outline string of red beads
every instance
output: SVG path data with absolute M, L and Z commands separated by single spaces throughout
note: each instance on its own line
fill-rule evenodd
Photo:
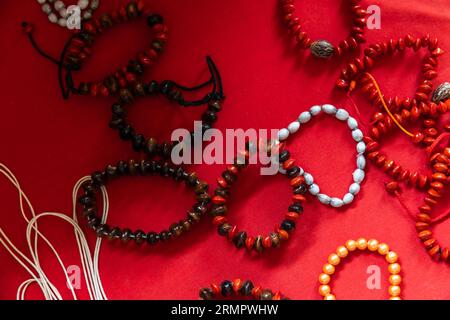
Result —
M 244 281 L 240 279 L 236 279 L 232 281 L 228 280 L 223 281 L 220 285 L 214 283 L 210 285 L 210 287 L 200 289 L 199 295 L 200 299 L 205 300 L 210 300 L 222 298 L 223 299 L 233 296 L 243 297 L 247 297 L 256 300 L 290 300 L 279 291 L 275 292 L 269 289 L 265 289 L 261 286 L 256 286 L 249 280 Z
M 325 53 L 320 51 L 312 50 L 313 54 L 320 57 L 326 58 L 332 55 L 341 56 L 346 52 L 355 50 L 359 48 L 360 44 L 366 41 L 364 34 L 367 20 L 366 19 L 366 11 L 360 4 L 361 0 L 350 0 L 350 9 L 352 16 L 352 26 L 349 34 L 347 38 L 339 42 L 338 46 L 334 46 L 326 40 L 313 42 L 309 36 L 308 33 L 303 30 L 299 17 L 295 13 L 296 11 L 295 0 L 280 0 L 280 4 L 283 16 L 283 20 L 285 21 L 290 32 L 298 44 L 300 48 L 305 49 L 311 48 L 312 44 L 321 42 L 325 45 L 327 50 L 331 50 Z
M 119 68 L 112 74 L 107 76 L 101 81 L 83 82 L 76 88 L 76 92 L 83 95 L 102 96 L 106 97 L 116 95 L 121 89 L 131 87 L 136 83 L 137 77 L 143 74 L 145 68 L 153 65 L 161 53 L 168 38 L 168 31 L 163 19 L 160 15 L 146 12 L 144 1 L 141 0 L 137 1 L 132 1 L 127 4 L 122 6 L 119 10 L 101 15 L 100 18 L 93 18 L 83 24 L 80 32 L 76 34 L 70 39 L 64 60 L 65 65 L 70 67 L 70 69 L 75 71 L 81 69 L 83 63 L 91 54 L 91 48 L 95 38 L 118 23 L 130 21 L 134 20 L 144 15 L 147 19 L 147 23 L 154 35 L 149 48 L 142 52 L 138 53 L 134 59 L 129 60 L 127 66 Z

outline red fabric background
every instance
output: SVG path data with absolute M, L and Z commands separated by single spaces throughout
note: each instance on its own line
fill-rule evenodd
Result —
M 200 287 L 226 279 L 247 278 L 297 299 L 319 299 L 317 278 L 328 255 L 348 239 L 362 236 L 376 238 L 388 243 L 399 254 L 403 269 L 403 299 L 449 299 L 450 273 L 448 266 L 432 262 L 417 239 L 414 224 L 399 204 L 384 191 L 385 175 L 369 163 L 366 183 L 351 207 L 338 211 L 323 206 L 311 198 L 293 236 L 285 246 L 259 257 L 250 256 L 219 237 L 207 217 L 181 240 L 154 248 L 104 243 L 100 260 L 101 275 L 108 297 L 112 299 L 196 299 Z M 353 110 L 342 93 L 332 89 L 345 60 L 323 63 L 293 49 L 279 15 L 277 1 L 252 1 L 169 0 L 151 2 L 152 7 L 164 16 L 170 30 L 170 40 L 160 62 L 146 74 L 146 79 L 172 79 L 192 85 L 207 77 L 204 55 L 212 54 L 222 74 L 227 101 L 217 124 L 217 128 L 279 128 L 285 126 L 313 104 L 330 103 Z M 14 171 L 38 212 L 49 211 L 70 212 L 72 186 L 79 178 L 118 160 L 136 157 L 127 143 L 119 141 L 117 135 L 107 125 L 113 100 L 76 97 L 64 102 L 58 92 L 57 69 L 37 55 L 20 29 L 20 22 L 25 19 L 37 25 L 35 36 L 40 44 L 54 55 L 58 54 L 68 34 L 66 30 L 49 24 L 34 0 L 10 1 L 3 1 L 0 17 L 2 119 L 0 127 L 0 160 Z M 109 186 L 111 204 L 110 223 L 148 230 L 163 227 L 181 218 L 192 202 L 192 194 L 164 179 L 141 179 L 135 178 L 113 183 Z M 289 143 L 292 152 L 320 183 L 323 191 L 342 196 L 348 187 L 354 167 L 354 144 L 346 127 L 330 118 L 316 119 Z M 284 177 L 260 177 L 254 167 L 243 174 L 234 190 L 229 218 L 251 232 L 268 232 L 281 220 L 289 201 L 289 186 Z M 428 33 L 438 36 L 444 49 L 449 50 L 450 8 L 448 0 L 416 1 L 407 0 L 389 1 L 363 1 L 364 5 L 377 4 L 382 8 L 382 30 L 367 30 L 368 43 L 409 34 L 421 36 Z M 96 79 L 126 62 L 129 57 L 147 45 L 149 33 L 141 22 L 121 25 L 97 40 L 93 56 L 76 79 Z M 332 286 L 339 299 L 387 299 L 387 265 L 381 257 L 363 254 L 340 267 Z M 133 120 L 144 133 L 167 139 L 173 128 L 190 127 L 202 110 L 182 109 L 158 98 L 145 98 L 135 104 L 130 112 Z M 297 1 L 302 21 L 314 39 L 325 38 L 335 42 L 348 33 L 348 7 L 335 0 Z M 416 87 L 423 53 L 408 54 L 388 60 L 373 72 L 387 95 L 411 96 Z M 25 225 L 19 215 L 16 191 L 3 178 L 0 184 L 1 204 L 0 224 L 22 249 L 26 250 Z M 42 229 L 56 244 L 66 264 L 79 264 L 72 228 L 61 222 L 47 219 L 41 222 Z M 0 252 L 0 299 L 14 299 L 17 286 L 29 277 L 2 248 Z M 395 158 L 411 167 L 424 167 L 426 155 L 412 146 L 404 135 L 398 134 L 384 145 Z M 54 258 L 43 245 L 41 256 L 44 266 L 56 274 L 51 278 L 62 288 L 64 281 Z M 368 290 L 366 268 L 373 263 L 382 269 L 382 289 Z M 192 167 L 211 183 L 223 169 L 223 165 Z M 450 79 L 449 57 L 443 55 L 436 84 Z M 445 222 L 434 229 L 441 243 L 450 244 L 449 223 Z M 423 197 L 408 190 L 408 205 L 415 210 Z M 372 109 L 361 97 L 355 96 L 366 121 Z M 121 2 L 102 0 L 100 12 L 116 7 Z M 41 293 L 34 286 L 28 293 L 28 298 L 42 298 Z M 84 283 L 79 295 L 87 299 Z M 66 298 L 70 298 L 68 291 L 62 290 Z M 89 240 L 95 240 L 89 230 Z

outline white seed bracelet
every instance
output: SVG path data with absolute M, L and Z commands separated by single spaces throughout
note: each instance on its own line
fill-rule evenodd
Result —
M 36 0 L 41 6 L 42 11 L 47 14 L 50 22 L 57 24 L 62 27 L 67 27 L 67 20 L 69 16 L 68 8 L 65 3 L 61 0 Z M 78 6 L 80 10 L 80 19 L 84 19 L 86 20 L 91 18 L 93 13 L 99 6 L 99 0 L 78 0 L 76 6 Z
M 360 186 L 365 177 L 365 172 L 366 160 L 364 156 L 366 145 L 363 140 L 363 133 L 358 127 L 357 121 L 345 110 L 329 104 L 326 104 L 321 106 L 317 105 L 311 107 L 309 111 L 302 112 L 297 120 L 289 124 L 287 128 L 280 129 L 278 135 L 278 140 L 281 142 L 286 140 L 291 135 L 295 134 L 300 128 L 304 124 L 310 121 L 313 116 L 319 115 L 322 111 L 326 114 L 331 115 L 341 121 L 346 122 L 352 134 L 353 139 L 358 143 L 356 147 L 357 153 L 356 164 L 357 168 L 353 173 L 353 183 L 350 185 L 348 193 L 344 195 L 343 199 L 336 197 L 332 197 L 326 194 L 320 192 L 319 186 L 314 182 L 314 178 L 310 173 L 306 172 L 300 166 L 300 174 L 304 177 L 310 193 L 318 198 L 321 203 L 337 208 L 352 203 L 356 194 L 358 194 L 360 190 Z M 280 172 L 285 173 L 283 169 L 280 166 Z

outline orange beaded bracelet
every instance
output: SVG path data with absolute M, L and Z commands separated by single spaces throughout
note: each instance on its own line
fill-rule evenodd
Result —
M 344 246 L 339 246 L 334 253 L 330 254 L 327 262 L 323 267 L 323 271 L 319 276 L 319 281 L 320 285 L 319 290 L 320 295 L 324 297 L 324 300 L 334 300 L 337 298 L 331 293 L 330 280 L 331 282 L 331 277 L 335 272 L 335 268 L 340 264 L 341 260 L 349 255 L 349 253 L 358 249 L 361 251 L 368 250 L 372 252 L 378 252 L 380 255 L 385 256 L 386 261 L 389 263 L 388 270 L 390 274 L 389 280 L 390 284 L 388 291 L 390 296 L 390 300 L 401 300 L 400 296 L 401 292 L 400 286 L 402 279 L 400 275 L 401 267 L 398 262 L 398 254 L 390 250 L 388 245 L 384 243 L 381 243 L 377 240 L 373 239 L 367 240 L 364 238 L 360 238 L 357 240 L 348 240 Z

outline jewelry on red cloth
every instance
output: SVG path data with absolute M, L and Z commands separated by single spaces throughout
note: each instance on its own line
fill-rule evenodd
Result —
M 236 159 L 234 164 L 227 167 L 227 168 L 217 180 L 218 185 L 212 198 L 212 207 L 210 213 L 213 218 L 213 224 L 217 227 L 219 235 L 224 237 L 233 242 L 238 249 L 245 248 L 249 251 L 253 250 L 260 253 L 270 249 L 279 247 L 281 243 L 289 239 L 290 234 L 295 228 L 296 221 L 303 212 L 303 208 L 302 203 L 306 201 L 305 194 L 307 190 L 304 179 L 300 174 L 300 168 L 295 164 L 295 160 L 291 158 L 289 151 L 283 149 L 279 155 L 279 160 L 285 170 L 287 170 L 287 176 L 291 179 L 290 184 L 293 189 L 292 204 L 288 207 L 288 211 L 285 216 L 279 227 L 269 234 L 265 236 L 259 235 L 255 237 L 248 235 L 247 232 L 238 230 L 238 227 L 229 223 L 227 218 L 228 208 L 227 204 L 231 187 L 236 180 L 240 171 L 248 166 L 248 160 L 250 155 L 248 149 L 244 153 L 245 160 L 240 161 Z
M 234 296 L 243 297 L 241 298 L 249 297 L 254 300 L 290 300 L 288 298 L 279 292 L 274 292 L 269 289 L 264 289 L 260 286 L 254 286 L 253 282 L 249 280 L 243 281 L 240 279 L 236 279 L 232 281 L 228 280 L 224 281 L 219 285 L 213 283 L 210 287 L 200 289 L 199 296 L 201 300 L 225 299 Z
M 207 212 L 210 199 L 208 192 L 208 185 L 206 182 L 199 180 L 196 173 L 187 173 L 183 168 L 172 166 L 168 163 L 143 160 L 139 162 L 132 160 L 126 162 L 120 161 L 115 165 L 109 165 L 101 172 L 94 172 L 91 176 L 91 180 L 86 182 L 82 186 L 84 193 L 77 199 L 83 208 L 82 212 L 84 217 L 87 219 L 89 227 L 95 231 L 98 237 L 104 237 L 110 240 L 119 239 L 126 242 L 132 240 L 138 244 L 146 242 L 152 245 L 178 237 L 183 233 L 189 231 L 202 217 Z M 138 176 L 148 176 L 157 175 L 174 179 L 176 181 L 184 181 L 186 185 L 194 190 L 196 202 L 190 210 L 188 210 L 186 218 L 178 222 L 174 223 L 166 230 L 159 232 L 145 232 L 141 230 L 133 231 L 127 228 L 112 227 L 103 223 L 97 215 L 98 210 L 97 199 L 97 194 L 100 189 L 106 185 L 108 181 L 124 176 Z
M 343 40 L 336 46 L 325 40 L 312 41 L 308 35 L 308 33 L 303 30 L 299 17 L 295 15 L 296 9 L 295 0 L 280 0 L 280 4 L 283 14 L 283 18 L 286 23 L 289 30 L 292 35 L 301 48 L 305 49 L 309 48 L 314 56 L 321 58 L 328 58 L 332 56 L 340 56 L 349 51 L 355 50 L 359 48 L 360 44 L 366 42 L 364 35 L 366 24 L 366 10 L 362 8 L 359 4 L 361 0 L 353 0 L 349 1 L 352 18 L 352 26 L 349 36 Z
M 319 276 L 319 294 L 324 297 L 323 300 L 334 300 L 337 298 L 332 293 L 330 285 L 332 276 L 335 272 L 337 267 L 350 253 L 358 250 L 363 251 L 367 250 L 371 252 L 377 253 L 385 257 L 386 261 L 389 263 L 388 270 L 390 274 L 389 281 L 390 285 L 388 291 L 391 300 L 401 300 L 400 296 L 401 290 L 400 286 L 402 279 L 400 275 L 401 267 L 398 261 L 398 254 L 390 250 L 389 246 L 374 239 L 367 240 L 364 238 L 360 238 L 357 240 L 348 240 L 343 246 L 339 246 L 334 253 L 331 253 L 328 258 L 326 264 L 324 264 L 322 272 Z

